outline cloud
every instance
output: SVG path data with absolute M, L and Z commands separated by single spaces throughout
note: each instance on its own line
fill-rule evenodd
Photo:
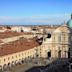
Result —
M 53 24 L 58 23 L 59 23 L 59 24 L 63 22 L 68 20 L 70 16 L 70 14 L 54 14 L 52 15 L 41 15 L 28 17 L 17 17 L 5 16 L 7 17 L 4 16 L 0 17 L 0 23 L 36 23 L 34 22 L 39 23 L 55 23 Z

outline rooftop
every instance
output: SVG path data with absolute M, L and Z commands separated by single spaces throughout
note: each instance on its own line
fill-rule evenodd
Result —
M 0 42 L 1 43 L 3 43 L 1 39 Z
M 27 32 L 29 33 L 21 32 L 14 32 L 10 31 L 6 31 L 4 32 L 0 32 L 0 39 L 5 38 L 17 36 L 24 35 L 28 34 L 26 35 L 31 34 L 33 33 Z
M 16 41 L 5 44 L 0 46 L 0 56 L 2 56 L 15 53 L 27 50 L 31 49 L 35 47 L 39 46 L 39 43 L 36 42 L 36 38 L 27 39 L 23 38 L 21 39 L 20 39 Z

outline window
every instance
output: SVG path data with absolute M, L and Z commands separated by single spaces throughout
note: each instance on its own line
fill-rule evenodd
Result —
M 30 58 L 29 55 L 28 58 Z
M 55 40 L 55 35 L 54 37 L 54 42 Z
M 6 61 L 5 58 L 4 61 Z
M 59 34 L 58 38 L 58 42 L 61 42 L 61 36 Z
M 49 51 L 48 54 L 48 58 L 52 57 L 51 56 L 51 51 Z
M 8 56 L 8 61 L 10 59 Z
M 22 55 L 23 57 L 23 52 Z
M 26 52 L 23 54 L 26 55 Z
M 17 59 L 17 54 L 16 57 Z
M 20 58 L 20 53 L 19 56 Z
M 29 52 L 28 53 L 29 55 Z
M 13 55 L 12 58 L 13 60 Z

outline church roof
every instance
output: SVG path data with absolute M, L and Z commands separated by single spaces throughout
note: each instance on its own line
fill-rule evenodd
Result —
M 54 33 L 70 33 L 70 28 L 66 25 L 68 24 L 64 24 L 54 30 Z

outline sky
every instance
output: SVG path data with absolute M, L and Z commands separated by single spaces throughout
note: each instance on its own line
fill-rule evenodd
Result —
M 66 22 L 69 18 L 70 20 L 70 15 L 72 12 L 72 0 L 0 0 L 0 24 L 8 24 L 13 25 L 15 24 L 28 25 L 32 24 L 31 25 L 35 24 L 39 25 L 37 24 L 45 24 L 43 25 L 48 24 L 61 24 L 65 21 Z

